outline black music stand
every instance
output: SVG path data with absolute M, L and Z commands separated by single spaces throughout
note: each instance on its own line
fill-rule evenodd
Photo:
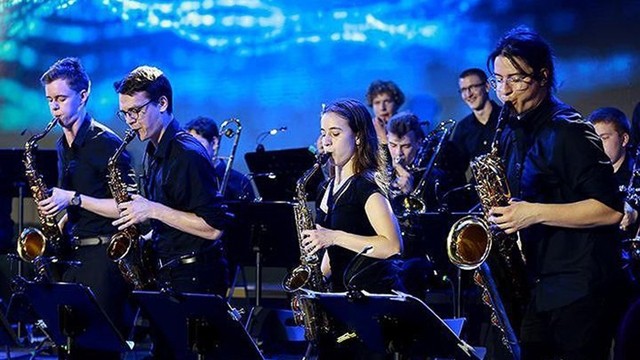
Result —
M 297 231 L 293 209 L 293 204 L 288 202 L 252 202 L 230 201 L 226 203 L 230 212 L 234 213 L 235 217 L 233 222 L 225 232 L 227 252 L 230 262 L 241 266 L 256 265 L 256 306 L 260 306 L 260 302 L 262 287 L 262 266 L 271 266 L 292 268 L 299 264 L 299 248 L 297 236 Z
M 371 351 L 382 354 L 389 352 L 397 352 L 411 356 L 424 357 L 436 357 L 480 360 L 475 349 L 459 338 L 454 331 L 423 302 L 417 298 L 410 295 L 399 292 L 392 294 L 371 294 L 364 291 L 356 291 L 348 293 L 322 293 L 305 290 L 304 296 L 315 301 L 331 316 L 346 325 L 349 331 L 353 331 Z
M 19 345 L 19 341 L 17 335 L 13 330 L 4 313 L 0 311 L 0 345 L 4 345 L 6 348 L 6 358 L 9 359 L 11 358 L 10 354 L 10 350 L 11 346 L 15 346 Z
M 218 295 L 207 294 L 177 293 L 173 294 L 153 291 L 133 291 L 133 295 L 153 326 L 159 330 L 164 342 L 171 350 L 175 359 L 227 359 L 264 360 L 262 355 L 240 321 L 240 314 Z
M 62 349 L 66 345 L 65 353 L 70 356 L 76 346 L 88 349 L 110 351 L 127 351 L 132 349 L 98 303 L 92 291 L 84 285 L 72 283 L 46 283 L 26 282 L 24 292 L 31 302 L 36 312 L 46 322 L 52 341 Z
M 250 172 L 259 194 L 262 200 L 269 201 L 289 201 L 293 200 L 295 196 L 295 185 L 298 178 L 302 176 L 304 172 L 312 167 L 316 160 L 314 153 L 310 148 L 297 148 L 272 151 L 260 151 L 245 154 L 245 161 Z M 321 171 L 310 179 L 307 188 L 309 199 L 314 199 L 318 185 L 322 180 Z

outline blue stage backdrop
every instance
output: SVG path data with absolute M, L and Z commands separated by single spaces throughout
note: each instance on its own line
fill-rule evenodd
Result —
M 600 106 L 617 106 L 628 114 L 639 99 L 640 1 L 581 1 L 579 7 L 572 7 L 561 1 L 457 0 L 333 1 L 261 0 L 142 1 L 120 0 L 3 0 L 0 5 L 0 137 L 3 147 L 22 147 L 28 135 L 41 130 L 50 118 L 38 77 L 57 59 L 71 55 L 81 58 L 93 81 L 89 109 L 92 115 L 121 134 L 126 127 L 116 119 L 117 97 L 111 84 L 136 66 L 146 64 L 161 67 L 174 85 L 175 116 L 183 123 L 199 115 L 208 115 L 220 122 L 232 116 L 241 119 L 243 127 L 235 168 L 246 170 L 243 154 L 254 150 L 261 131 L 286 126 L 288 130 L 264 140 L 267 150 L 310 146 L 319 134 L 319 114 L 322 104 L 343 96 L 363 99 L 368 84 L 375 79 L 393 80 L 406 92 L 407 102 L 402 109 L 413 111 L 432 125 L 448 118 L 460 119 L 469 111 L 457 95 L 457 76 L 465 67 L 486 67 L 486 58 L 499 36 L 514 25 L 525 24 L 539 31 L 555 47 L 558 63 L 559 96 L 586 114 Z M 59 130 L 43 141 L 41 147 L 52 147 Z M 136 142 L 131 149 L 139 163 L 142 145 Z M 223 154 L 232 146 L 228 141 L 223 147 Z

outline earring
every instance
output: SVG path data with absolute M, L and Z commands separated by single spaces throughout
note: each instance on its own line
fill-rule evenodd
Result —
M 355 144 L 358 145 L 360 145 L 360 139 L 358 138 L 356 138 Z

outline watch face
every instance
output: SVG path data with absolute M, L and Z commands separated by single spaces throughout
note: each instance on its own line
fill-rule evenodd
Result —
M 78 206 L 80 203 L 80 197 L 78 193 L 71 198 L 70 204 L 73 206 Z

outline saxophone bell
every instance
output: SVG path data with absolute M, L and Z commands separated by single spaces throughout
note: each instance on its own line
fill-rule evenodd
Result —
M 39 229 L 30 227 L 31 228 L 25 228 L 19 237 L 17 244 L 17 253 L 22 260 L 26 262 L 33 262 L 37 258 L 42 256 L 46 250 L 46 239 L 44 235 Z

